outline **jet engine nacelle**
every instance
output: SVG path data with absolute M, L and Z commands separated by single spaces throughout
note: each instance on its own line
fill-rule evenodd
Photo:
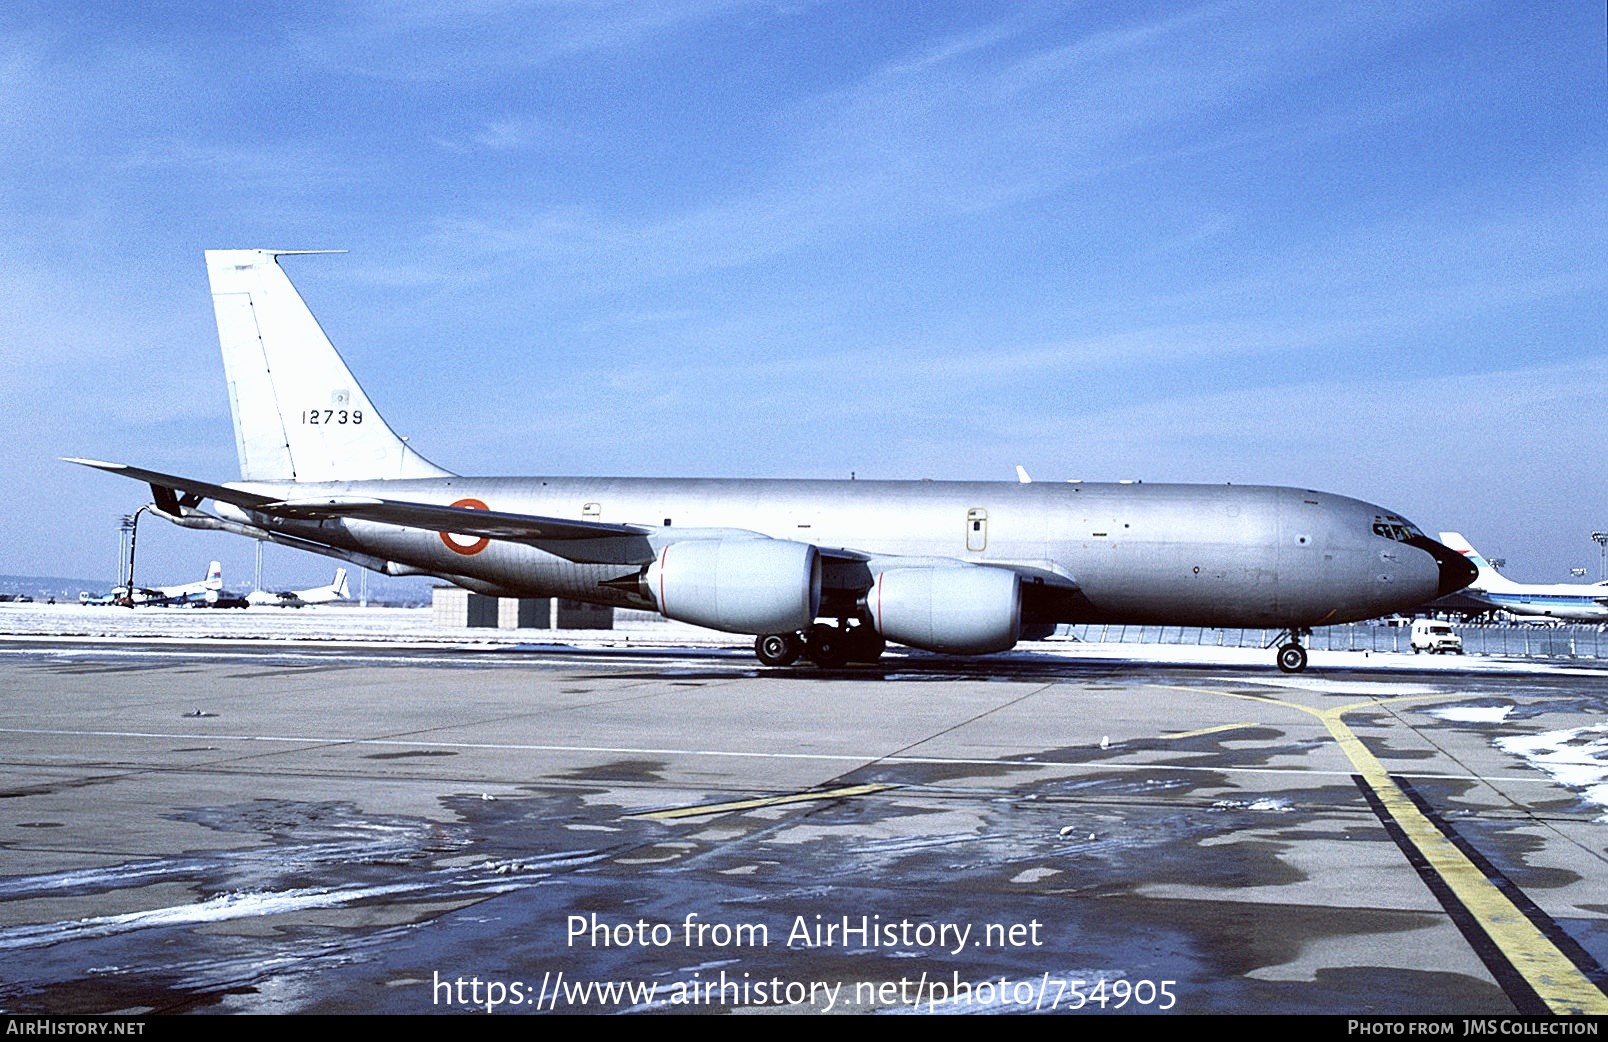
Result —
M 793 541 L 757 538 L 688 540 L 667 545 L 644 573 L 643 582 L 661 614 L 668 618 L 724 631 L 749 634 L 788 633 L 808 628 L 817 616 L 821 595 L 821 566 L 815 546 Z
M 926 650 L 964 654 L 983 654 L 1007 650 L 1015 645 L 1021 634 L 1019 580 L 1013 571 L 989 567 L 961 566 L 957 567 L 902 568 L 878 573 L 865 599 L 873 627 L 888 640 Z

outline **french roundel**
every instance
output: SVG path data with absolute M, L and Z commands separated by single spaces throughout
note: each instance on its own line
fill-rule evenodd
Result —
M 439 535 L 445 546 L 456 553 L 467 556 L 478 554 L 488 546 L 490 541 L 488 537 L 472 538 L 443 531 Z M 452 507 L 485 510 L 490 509 L 483 501 L 472 498 L 465 498 L 450 504 Z

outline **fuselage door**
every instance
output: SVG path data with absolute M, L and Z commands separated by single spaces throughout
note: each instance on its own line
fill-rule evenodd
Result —
M 967 511 L 966 542 L 968 551 L 984 551 L 987 546 L 987 511 L 983 508 L 972 508 Z

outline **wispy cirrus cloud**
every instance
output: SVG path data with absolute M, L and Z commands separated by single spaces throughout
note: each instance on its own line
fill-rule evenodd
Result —
M 310 61 L 341 74 L 383 81 L 453 82 L 505 74 L 578 55 L 640 46 L 665 34 L 682 32 L 735 12 L 768 6 L 753 0 L 674 0 L 664 3 L 630 0 L 500 0 L 470 5 L 443 5 L 425 0 L 370 0 L 336 7 L 320 7 L 294 22 L 286 34 L 293 49 Z

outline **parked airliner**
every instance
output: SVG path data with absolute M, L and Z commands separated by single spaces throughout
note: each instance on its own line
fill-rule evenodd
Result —
M 1052 633 L 1058 624 L 1091 622 L 1273 628 L 1282 631 L 1276 662 L 1288 673 L 1305 669 L 1310 628 L 1400 612 L 1465 586 L 1475 568 L 1391 510 L 1358 500 L 1302 488 L 1121 483 L 462 477 L 429 462 L 382 419 L 285 275 L 277 258 L 300 251 L 224 250 L 205 254 L 237 438 L 241 480 L 218 484 L 115 463 L 74 460 L 150 484 L 159 513 L 183 527 L 227 531 L 332 556 L 390 575 L 433 575 L 481 594 L 564 598 L 657 611 L 668 618 L 755 637 L 756 655 L 768 665 L 786 665 L 802 655 L 822 666 L 877 659 L 888 642 L 941 653 L 988 654 Z
M 1477 577 L 1462 593 L 1491 607 L 1519 616 L 1548 618 L 1567 621 L 1598 622 L 1608 621 L 1608 584 L 1521 584 L 1502 575 L 1457 532 L 1442 532 L 1439 538 L 1444 545 L 1464 555 L 1477 568 Z

